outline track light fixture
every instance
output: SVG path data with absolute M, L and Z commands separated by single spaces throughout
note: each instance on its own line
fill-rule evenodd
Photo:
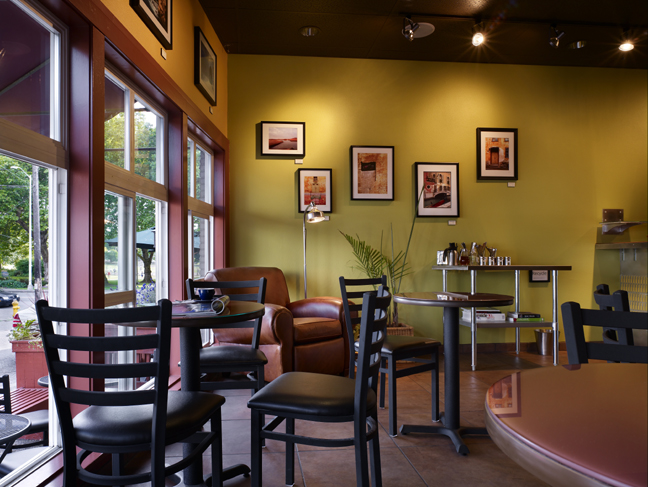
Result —
M 555 24 L 551 25 L 551 32 L 549 41 L 549 45 L 554 48 L 558 48 L 560 39 L 564 34 L 564 31 L 559 32 Z
M 478 46 L 484 43 L 486 39 L 484 32 L 483 22 L 477 22 L 473 27 L 473 32 L 472 43 L 474 46 Z
M 629 29 L 624 29 L 623 32 L 623 38 L 622 43 L 619 47 L 619 50 L 626 52 L 630 51 L 634 49 L 634 45 L 632 40 L 629 35 Z
M 403 21 L 403 26 L 402 33 L 404 37 L 410 41 L 413 41 L 415 37 L 415 33 L 419 28 L 419 24 L 412 21 L 410 17 L 405 17 Z

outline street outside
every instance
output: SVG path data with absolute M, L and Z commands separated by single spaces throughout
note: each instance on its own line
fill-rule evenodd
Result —
M 11 389 L 13 390 L 16 386 L 15 365 L 15 358 L 14 354 L 11 350 L 11 345 L 8 340 L 7 335 L 13 325 L 13 309 L 10 305 L 9 307 L 0 308 L 0 375 L 10 374 Z M 21 312 L 32 306 L 35 300 L 33 291 L 19 290 L 11 290 L 7 289 L 8 292 L 14 292 L 18 294 L 20 298 L 19 305 L 20 303 L 19 317 Z M 21 321 L 25 321 L 24 317 Z

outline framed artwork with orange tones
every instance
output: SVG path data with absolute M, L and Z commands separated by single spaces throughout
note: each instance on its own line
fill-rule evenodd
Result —
M 130 5 L 166 50 L 172 50 L 172 8 L 173 0 L 130 0 Z
M 351 170 L 351 200 L 394 200 L 394 146 L 350 146 Z
M 271 122 L 261 121 L 261 155 L 266 156 L 289 156 L 285 159 L 301 158 L 305 156 L 305 122 Z
M 477 128 L 477 180 L 505 180 L 514 181 L 518 179 L 518 129 L 510 128 Z
M 309 204 L 312 202 L 323 212 L 332 212 L 332 169 L 307 169 L 303 168 L 297 170 L 299 190 L 298 212 L 303 213 Z

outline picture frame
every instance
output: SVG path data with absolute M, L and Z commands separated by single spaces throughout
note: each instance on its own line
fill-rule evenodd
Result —
M 298 176 L 297 178 L 299 191 L 298 192 L 298 212 L 303 213 L 312 200 L 321 212 L 332 212 L 332 169 L 312 169 L 300 168 L 297 172 Z
M 513 181 L 518 180 L 518 128 L 477 128 L 477 180 L 502 180 Z
M 416 162 L 415 167 L 415 181 L 417 205 L 417 217 L 445 217 L 450 218 L 459 217 L 460 213 L 459 202 L 459 163 L 428 163 Z
M 541 282 L 546 283 L 550 282 L 551 278 L 551 274 L 549 270 L 529 270 L 529 282 Z
M 173 0 L 130 0 L 130 5 L 166 50 L 172 50 L 172 14 Z
M 201 27 L 194 26 L 194 82 L 198 89 L 209 102 L 212 107 L 217 105 L 216 95 L 217 91 L 217 57 L 213 49 L 200 28 Z
M 291 156 L 288 158 L 303 158 L 305 155 L 305 122 L 271 122 L 261 121 L 261 154 L 270 156 L 274 155 L 287 156 Z
M 351 200 L 394 200 L 394 146 L 350 146 L 351 187 Z

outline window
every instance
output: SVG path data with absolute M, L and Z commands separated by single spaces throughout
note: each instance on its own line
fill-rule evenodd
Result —
M 201 278 L 212 268 L 213 242 L 212 244 L 213 226 L 212 187 L 213 159 L 213 154 L 194 138 L 190 136 L 187 141 L 188 192 L 189 222 L 189 248 L 192 249 L 189 259 L 190 277 L 194 279 Z
M 202 202 L 211 203 L 212 188 L 211 187 L 212 161 L 213 158 L 211 152 L 204 148 L 196 141 L 191 138 L 187 140 L 188 150 L 188 154 L 187 158 L 188 162 L 188 196 Z

